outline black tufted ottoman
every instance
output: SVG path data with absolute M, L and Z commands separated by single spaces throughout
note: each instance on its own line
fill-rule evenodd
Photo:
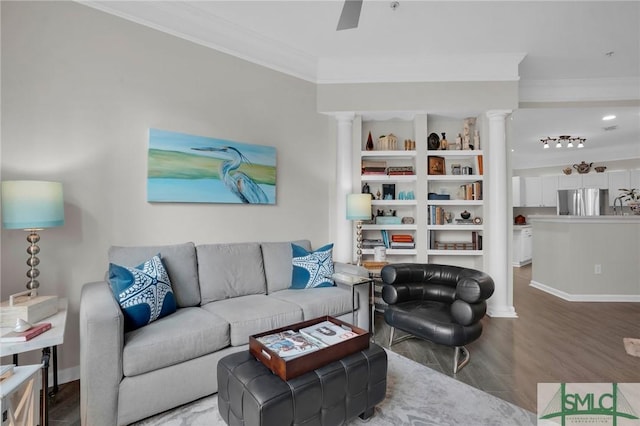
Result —
M 319 425 L 324 426 L 341 425 L 358 416 L 365 420 L 373 415 L 375 406 L 385 398 L 386 390 L 387 354 L 379 345 L 371 344 L 369 348 L 288 381 L 284 381 L 274 374 L 247 351 L 240 352 L 226 356 L 219 361 L 217 369 L 218 385 L 218 407 L 221 415 L 228 425 L 267 426 Z

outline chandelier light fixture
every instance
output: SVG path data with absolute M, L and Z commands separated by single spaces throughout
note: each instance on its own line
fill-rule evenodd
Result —
M 573 137 L 569 135 L 561 135 L 556 138 L 548 137 L 540 139 L 543 144 L 543 148 L 547 150 L 550 146 L 549 143 L 555 143 L 555 148 L 562 148 L 564 145 L 567 148 L 574 148 L 574 142 L 578 143 L 577 144 L 577 148 L 583 148 L 586 140 L 585 138 L 577 137 Z

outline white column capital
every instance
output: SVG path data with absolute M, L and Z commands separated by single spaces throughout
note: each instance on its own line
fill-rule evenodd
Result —
M 486 112 L 486 116 L 491 120 L 497 120 L 506 118 L 506 116 L 512 113 L 512 110 L 490 110 Z
M 334 117 L 339 123 L 344 122 L 351 122 L 353 121 L 355 117 L 355 113 L 354 112 L 350 112 L 344 111 L 346 112 L 338 112 L 333 114 Z

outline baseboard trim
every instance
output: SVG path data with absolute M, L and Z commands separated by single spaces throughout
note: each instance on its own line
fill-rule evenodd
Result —
M 62 369 L 58 369 L 58 383 L 62 384 L 74 381 L 80 379 L 80 371 L 79 366 L 75 366 L 70 368 Z M 53 367 L 50 363 L 49 370 L 49 386 L 53 386 Z
M 627 295 L 605 294 L 570 294 L 536 281 L 531 280 L 529 285 L 540 290 L 567 301 L 574 302 L 640 302 L 640 295 Z

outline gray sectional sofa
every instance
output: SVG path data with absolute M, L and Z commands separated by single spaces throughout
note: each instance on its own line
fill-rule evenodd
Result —
M 136 330 L 125 332 L 123 315 L 107 281 L 88 283 L 82 287 L 80 309 L 81 423 L 88 426 L 128 424 L 217 392 L 217 361 L 228 354 L 248 349 L 249 335 L 324 315 L 331 315 L 352 323 L 352 289 L 339 286 L 298 290 L 290 289 L 292 266 L 291 242 L 268 243 L 206 244 L 197 246 L 192 243 L 150 247 L 112 247 L 109 251 L 109 262 L 125 266 L 135 266 L 160 253 L 170 279 L 178 308 L 176 312 Z M 356 300 L 357 326 L 368 329 L 368 286 L 358 286 Z M 349 265 L 335 263 L 336 270 L 366 275 L 366 270 Z M 302 240 L 294 243 L 311 250 L 310 241 Z

